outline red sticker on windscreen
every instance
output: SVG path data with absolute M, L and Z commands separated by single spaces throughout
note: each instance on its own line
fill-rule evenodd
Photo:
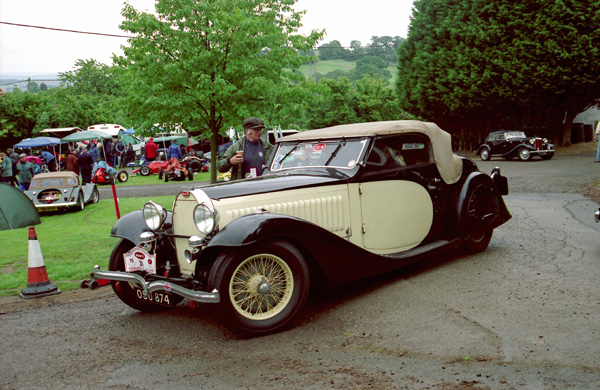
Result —
M 313 149 L 315 150 L 313 151 L 321 151 L 325 149 L 326 145 L 322 143 L 315 145 Z

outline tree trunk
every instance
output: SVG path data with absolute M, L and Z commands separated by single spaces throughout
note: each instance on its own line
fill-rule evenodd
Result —
M 565 115 L 565 120 L 564 118 L 562 129 L 563 127 L 563 132 L 562 137 L 559 137 L 560 141 L 560 146 L 567 147 L 571 145 L 572 131 L 572 125 L 577 113 L 574 113 L 567 111 Z
M 211 184 L 216 183 L 217 179 L 217 169 L 218 149 L 217 140 L 218 134 L 218 130 L 213 129 L 211 137 L 211 151 L 210 172 L 210 176 Z

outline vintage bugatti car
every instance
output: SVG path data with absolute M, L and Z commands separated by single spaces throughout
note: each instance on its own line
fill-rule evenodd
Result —
M 482 160 L 486 161 L 494 157 L 501 157 L 507 159 L 511 159 L 517 157 L 523 161 L 529 161 L 533 156 L 538 155 L 545 160 L 551 159 L 555 153 L 554 145 L 545 138 L 535 137 L 527 137 L 523 131 L 497 131 L 489 133 L 484 144 L 479 147 L 476 152 Z
M 473 161 L 452 153 L 450 135 L 432 123 L 416 121 L 392 121 L 344 125 L 299 133 L 279 139 L 263 176 L 184 190 L 175 197 L 172 212 L 151 201 L 115 222 L 110 235 L 121 239 L 112 252 L 107 271 L 95 266 L 91 280 L 110 279 L 115 294 L 126 304 L 140 311 L 151 311 L 178 304 L 186 297 L 193 306 L 196 302 L 211 303 L 226 326 L 241 335 L 258 336 L 278 331 L 292 325 L 305 304 L 311 283 L 340 284 L 392 270 L 445 250 L 460 247 L 473 254 L 488 247 L 494 229 L 512 218 L 501 196 L 509 192 L 507 181 L 496 167 L 490 175 L 480 172 Z
M 99 191 L 94 183 L 80 184 L 79 176 L 75 173 L 70 171 L 61 171 L 57 172 L 41 173 L 34 176 L 31 182 L 29 190 L 24 193 L 31 199 L 38 211 L 55 211 L 63 209 L 68 209 L 83 210 L 86 203 L 97 203 L 99 200 Z

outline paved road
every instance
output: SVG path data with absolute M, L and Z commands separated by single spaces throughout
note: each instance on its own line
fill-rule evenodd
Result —
M 204 304 L 195 310 L 185 306 L 164 313 L 140 314 L 120 303 L 107 287 L 95 292 L 71 292 L 30 302 L 17 298 L 0 300 L 5 315 L 0 316 L 0 388 L 101 389 L 238 389 L 441 389 L 445 390 L 502 389 L 597 389 L 600 382 L 600 268 L 597 261 L 600 254 L 599 226 L 594 223 L 592 213 L 599 206 L 577 192 L 583 184 L 596 179 L 600 164 L 593 164 L 593 157 L 578 155 L 539 162 L 497 161 L 478 163 L 487 173 L 497 164 L 509 178 L 512 192 L 505 199 L 514 219 L 496 230 L 488 251 L 469 257 L 457 251 L 409 268 L 357 283 L 313 293 L 301 324 L 287 332 L 251 340 L 240 339 L 222 328 Z

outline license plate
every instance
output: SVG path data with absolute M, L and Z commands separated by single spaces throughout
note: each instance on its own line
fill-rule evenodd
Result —
M 47 212 L 51 212 L 59 210 L 58 209 L 58 207 L 48 207 L 44 208 L 40 208 L 39 211 Z
M 175 306 L 174 295 L 170 293 L 163 291 L 158 291 L 147 294 L 139 287 L 134 287 L 134 291 L 138 299 L 144 301 L 151 303 L 167 306 Z

